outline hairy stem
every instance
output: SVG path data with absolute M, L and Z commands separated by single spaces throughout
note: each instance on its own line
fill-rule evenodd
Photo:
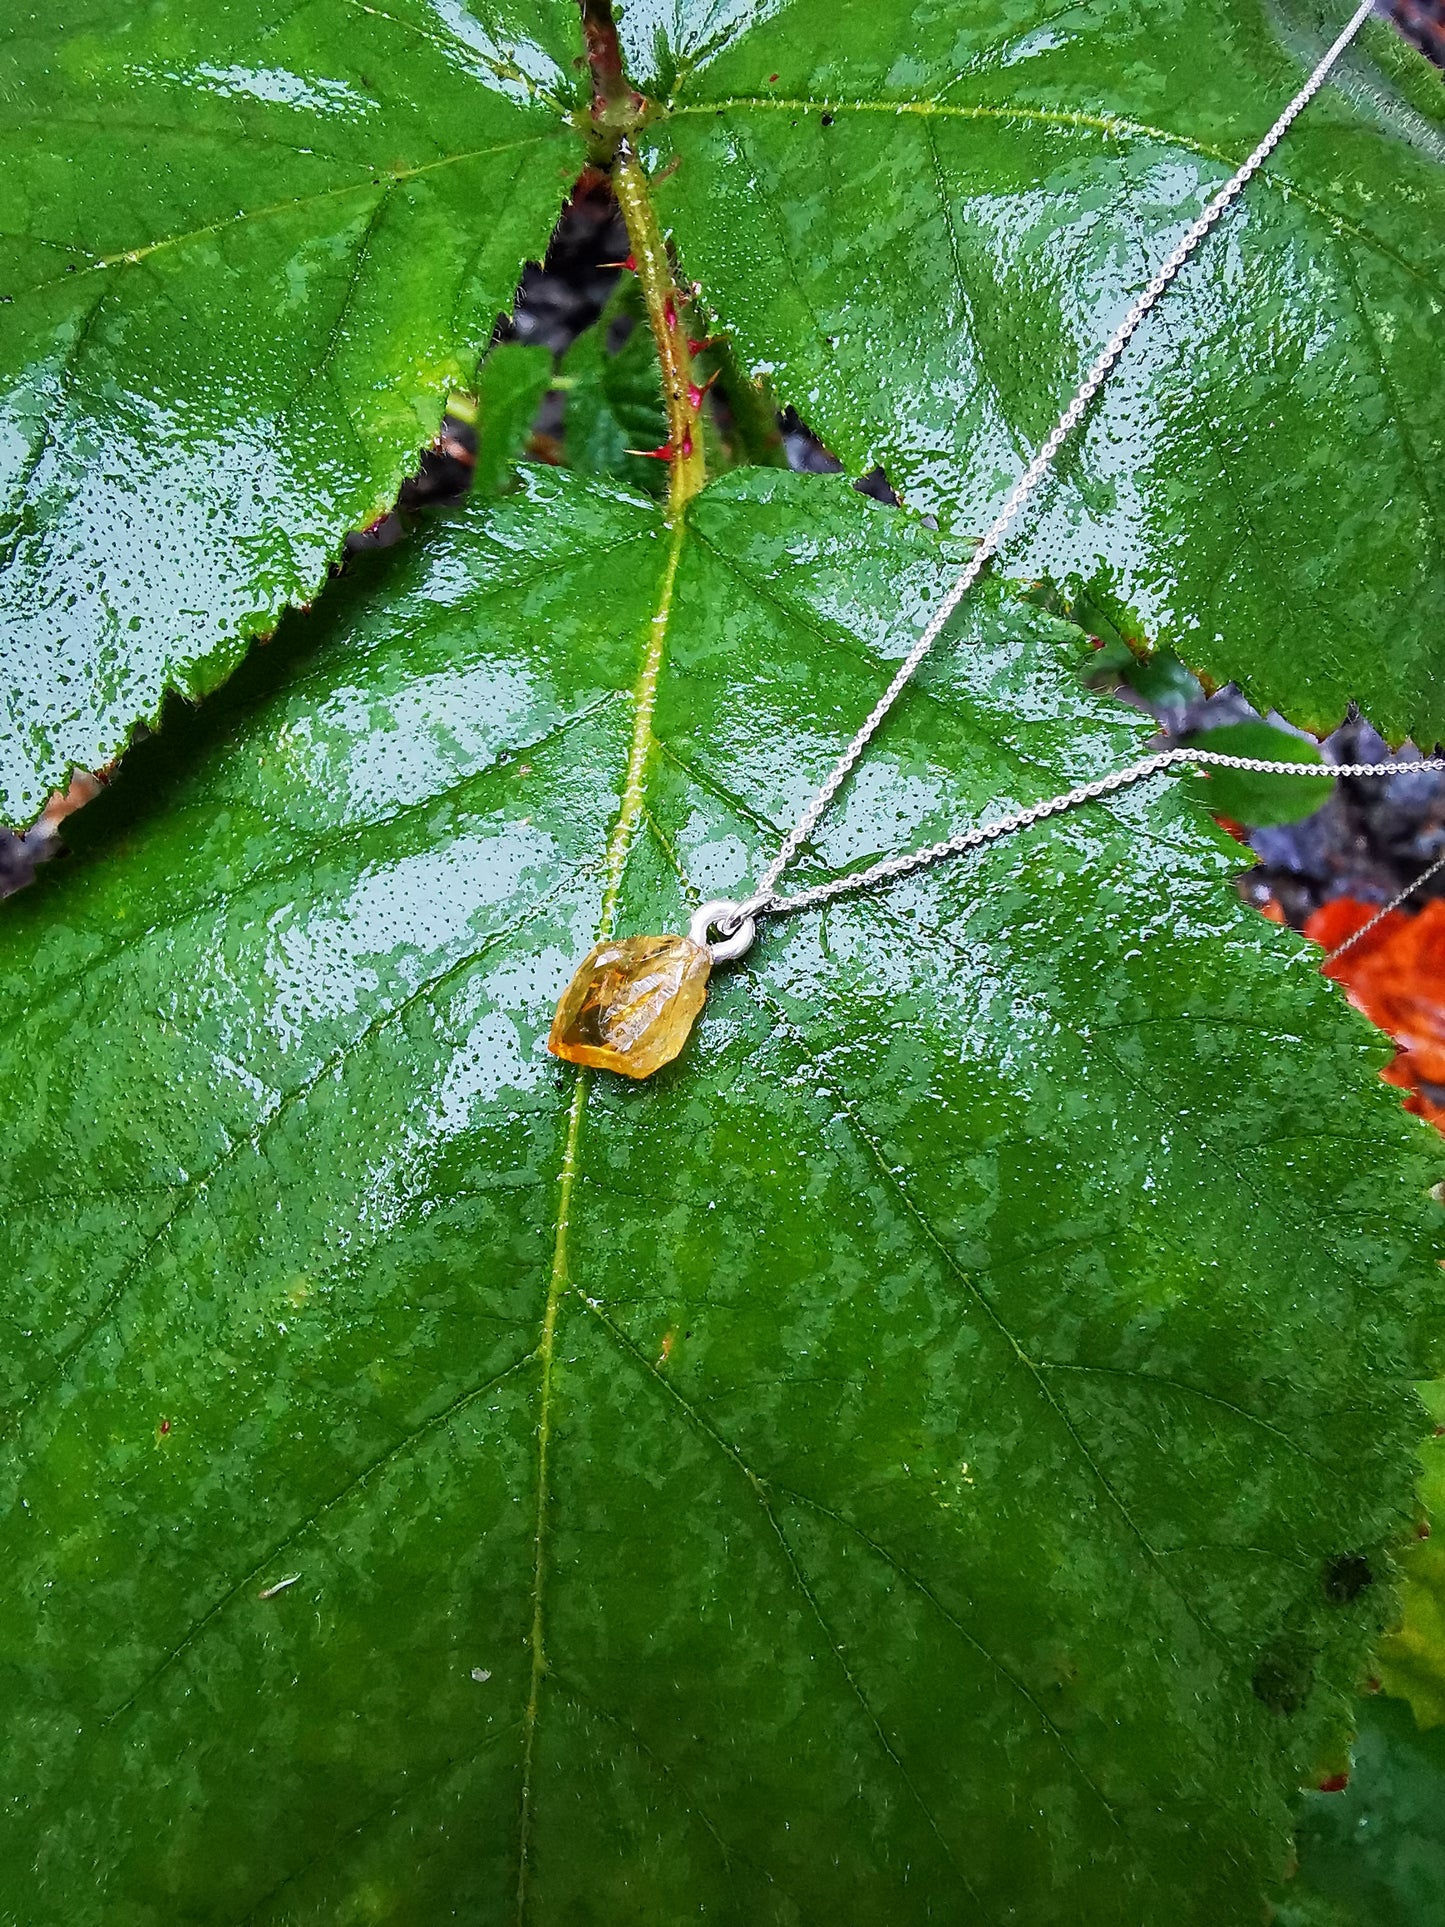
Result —
M 674 278 L 670 259 L 650 198 L 648 180 L 627 138 L 618 141 L 612 181 L 626 223 L 633 259 L 657 348 L 668 427 L 669 516 L 674 519 L 705 483 L 705 466 L 701 417 L 702 398 L 681 316 L 683 298 Z
M 702 398 L 681 316 L 684 298 L 674 279 L 670 258 L 651 203 L 648 180 L 629 138 L 644 119 L 648 103 L 631 85 L 626 74 L 610 0 L 579 0 L 584 41 L 594 89 L 591 118 L 597 158 L 611 163 L 613 184 L 626 225 L 632 255 L 657 348 L 668 431 L 664 452 L 669 464 L 668 517 L 674 520 L 706 481 L 701 415 Z
M 599 129 L 620 132 L 633 125 L 643 104 L 626 80 L 618 36 L 609 0 L 579 0 L 586 57 L 592 75 L 594 91 L 593 120 Z

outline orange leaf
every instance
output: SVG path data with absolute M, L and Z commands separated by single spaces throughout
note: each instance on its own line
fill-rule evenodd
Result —
M 1438 1124 L 1445 1120 L 1445 1109 L 1418 1089 L 1419 1085 L 1445 1086 L 1445 899 L 1432 899 L 1417 916 L 1395 911 L 1335 962 L 1324 965 L 1325 973 L 1343 984 L 1354 1006 L 1397 1041 L 1402 1053 L 1383 1074 L 1389 1083 L 1416 1091 L 1406 1107 Z M 1333 899 L 1313 914 L 1305 926 L 1306 934 L 1329 949 L 1336 947 L 1374 915 L 1372 907 L 1347 899 Z

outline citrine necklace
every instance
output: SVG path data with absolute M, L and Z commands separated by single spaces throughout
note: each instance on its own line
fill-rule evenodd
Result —
M 1032 824 L 1170 770 L 1206 765 L 1255 772 L 1336 777 L 1388 775 L 1396 764 L 1323 765 L 1244 757 L 1193 747 L 1173 748 L 1019 811 L 976 825 L 948 839 L 837 877 L 785 896 L 775 886 L 832 802 L 962 599 L 977 582 L 1143 321 L 1199 246 L 1306 107 L 1373 10 L 1374 0 L 1362 0 L 1351 19 L 1265 137 L 1194 222 L 1148 282 L 1089 369 L 1059 420 L 1007 497 L 967 565 L 935 611 L 878 701 L 804 809 L 749 897 L 704 902 L 691 919 L 688 934 L 605 939 L 585 957 L 559 1003 L 548 1039 L 549 1051 L 568 1061 L 644 1079 L 679 1054 L 702 1008 L 712 968 L 741 958 L 755 942 L 757 919 L 804 910 L 842 895 L 891 882 L 916 870 L 1011 835 Z M 1445 769 L 1445 758 L 1415 763 L 1412 768 Z

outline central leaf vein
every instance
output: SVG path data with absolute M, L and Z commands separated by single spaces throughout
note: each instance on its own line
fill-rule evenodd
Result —
M 534 1767 L 537 1723 L 547 1664 L 544 1604 L 546 1571 L 555 1340 L 562 1295 L 569 1289 L 568 1242 L 580 1142 L 591 1078 L 585 1070 L 578 1072 L 567 1119 L 559 1181 L 552 1261 L 538 1344 L 541 1369 L 538 1418 L 528 1698 L 523 1717 L 517 1899 L 518 1927 L 527 1911 L 534 1804 Z M 627 856 L 644 813 L 647 762 L 654 743 L 652 724 L 686 525 L 680 515 L 671 526 L 654 613 L 650 620 L 640 670 L 632 692 L 634 720 L 618 810 L 607 845 L 599 935 L 612 935 Z

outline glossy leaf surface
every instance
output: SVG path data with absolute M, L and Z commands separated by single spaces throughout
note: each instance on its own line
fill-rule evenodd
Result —
M 1164 5 L 879 6 L 867 0 L 641 0 L 621 16 L 635 77 L 666 106 L 651 129 L 651 158 L 685 268 L 745 358 L 858 474 L 880 461 L 908 503 L 977 536 L 1111 331 L 1183 230 L 1275 119 L 1350 10 L 1292 0 L 1170 0 Z M 1049 489 L 1007 550 L 1015 574 L 1097 579 L 1188 660 L 1307 725 L 1333 724 L 1352 699 L 1393 735 L 1445 736 L 1445 541 L 1440 474 L 1445 470 L 1445 99 L 1436 74 L 1376 22 L 1137 337 Z
M 479 1921 L 1218 1922 L 1252 1918 L 1287 1860 L 1289 1792 L 1342 1737 L 1370 1638 L 1389 1612 L 1387 1547 L 1408 1528 L 1417 1408 L 1400 1385 L 1436 1352 L 1428 1199 L 1438 1148 L 1373 1075 L 1385 1052 L 1291 936 L 1246 912 L 1226 885 L 1237 856 L 1180 789 L 1132 794 L 896 888 L 767 927 L 746 964 L 721 972 L 683 1057 L 647 1085 L 570 1073 L 542 1050 L 554 999 L 599 929 L 675 931 L 692 897 L 737 891 L 871 701 L 961 550 L 832 480 L 733 476 L 701 495 L 673 538 L 649 501 L 550 472 L 406 549 L 372 557 L 189 720 L 143 748 L 75 832 L 90 847 L 13 903 L 0 930 L 7 1340 L 2 1352 L 7 1798 L 0 1823 L 0 1907 L 25 1921 Z M 822 861 L 860 861 L 1119 764 L 1149 725 L 1082 688 L 1078 632 L 988 591 L 926 669 L 820 838 Z
M 585 153 L 566 120 L 580 102 L 577 22 L 568 0 L 403 0 L 393 9 L 245 0 L 199 12 L 89 0 L 59 13 L 26 6 L 0 32 L 0 658 L 11 709 L 0 738 L 0 816 L 25 821 L 73 766 L 107 762 L 169 689 L 210 689 L 288 603 L 314 594 L 345 531 L 379 514 L 436 424 L 447 388 L 467 382 L 524 254 L 540 254 L 561 194 Z M 1240 0 L 1150 10 L 1018 8 L 983 30 L 945 4 L 902 12 L 813 1 L 673 9 L 646 0 L 623 17 L 634 76 L 671 108 L 655 123 L 656 162 L 682 161 L 662 199 L 704 295 L 743 353 L 860 471 L 881 458 L 912 503 L 975 530 L 1153 260 L 1276 110 L 1320 40 L 1319 22 Z M 1148 629 L 1305 721 L 1331 720 L 1355 697 L 1388 729 L 1441 733 L 1440 360 L 1441 113 L 1438 84 L 1381 31 L 1283 149 L 1275 173 L 1135 349 L 1016 562 L 1024 573 L 1088 574 L 1134 605 Z
M 203 7 L 80 0 L 80 5 L 7 7 L 0 22 L 0 670 L 8 697 L 0 738 L 0 820 L 27 821 L 73 768 L 107 764 L 170 687 L 192 693 L 212 687 L 287 604 L 315 594 L 346 533 L 382 513 L 437 426 L 448 389 L 469 384 L 526 253 L 540 251 L 575 167 L 577 144 L 564 121 L 576 98 L 574 10 L 554 0 L 486 0 L 471 9 L 411 0 L 386 8 L 241 0 Z

